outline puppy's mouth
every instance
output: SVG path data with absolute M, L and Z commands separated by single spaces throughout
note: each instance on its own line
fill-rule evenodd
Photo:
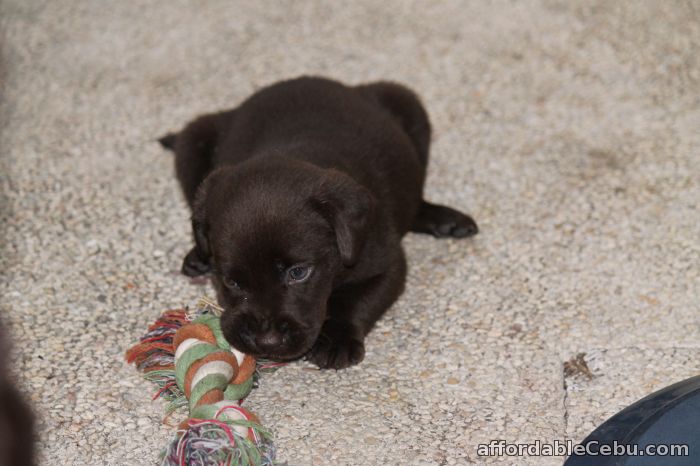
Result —
M 232 343 L 232 346 L 244 353 L 261 360 L 268 360 L 278 362 L 288 362 L 296 360 L 302 357 L 309 352 L 313 345 L 313 341 L 311 344 L 305 345 L 299 349 L 293 350 L 282 347 L 278 350 L 268 351 L 262 351 L 254 347 Z
M 278 362 L 286 362 L 295 360 L 302 357 L 309 352 L 313 345 L 319 332 L 314 329 L 310 331 L 306 329 L 293 331 L 278 345 L 273 347 L 263 348 L 259 347 L 256 343 L 254 335 L 240 330 L 240 326 L 233 325 L 228 328 L 224 327 L 224 336 L 231 346 L 244 353 L 252 356 L 256 358 Z
M 309 348 L 305 348 L 304 350 L 292 353 L 293 354 L 285 353 L 250 353 L 257 359 L 262 360 L 266 360 L 278 362 L 290 362 L 298 359 L 302 357 L 310 350 L 310 345 Z

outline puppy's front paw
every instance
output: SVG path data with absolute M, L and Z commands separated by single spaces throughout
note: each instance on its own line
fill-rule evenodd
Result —
M 193 248 L 187 255 L 182 263 L 181 273 L 189 277 L 196 277 L 210 273 L 210 266 L 208 262 L 204 260 L 202 260 L 196 248 Z
M 327 331 L 325 327 L 315 344 L 307 355 L 306 359 L 315 364 L 321 369 L 343 369 L 357 364 L 363 360 L 365 352 L 363 341 L 337 331 Z

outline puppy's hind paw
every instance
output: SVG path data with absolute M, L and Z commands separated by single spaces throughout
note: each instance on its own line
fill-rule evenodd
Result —
M 322 333 L 319 338 L 306 357 L 307 360 L 315 364 L 321 369 L 343 369 L 357 364 L 363 360 L 365 352 L 364 343 L 358 339 L 350 338 L 336 339 L 326 334 Z
M 411 229 L 411 231 L 430 234 L 438 238 L 450 237 L 457 238 L 462 238 L 472 236 L 477 234 L 479 230 L 475 221 L 469 216 L 449 207 L 440 205 L 431 204 L 424 201 L 420 208 L 417 216 Z

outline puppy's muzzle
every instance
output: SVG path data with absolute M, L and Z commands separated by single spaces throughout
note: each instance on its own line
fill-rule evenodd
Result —
M 271 321 L 267 319 L 255 320 L 248 318 L 241 328 L 241 337 L 248 345 L 257 350 L 260 355 L 276 355 L 285 353 L 288 349 L 287 347 L 290 342 L 290 331 L 288 323 L 281 321 Z

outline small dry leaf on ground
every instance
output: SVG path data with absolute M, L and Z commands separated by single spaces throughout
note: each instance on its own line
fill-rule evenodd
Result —
M 589 380 L 595 377 L 590 369 L 585 359 L 586 353 L 579 353 L 563 364 L 565 377 L 584 376 Z

